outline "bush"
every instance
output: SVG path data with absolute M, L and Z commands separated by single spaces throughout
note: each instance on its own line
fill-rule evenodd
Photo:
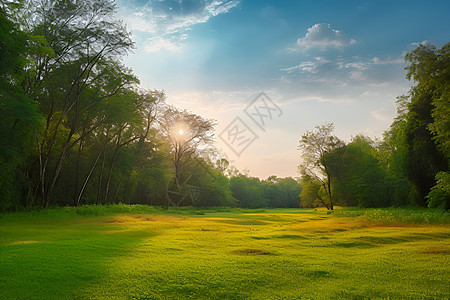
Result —
M 432 187 L 429 193 L 426 197 L 428 200 L 428 207 L 433 208 L 440 208 L 446 210 L 450 208 L 450 173 L 446 172 L 439 172 L 436 176 L 436 185 Z
M 439 209 L 411 207 L 413 208 L 375 208 L 363 209 L 347 208 L 335 211 L 334 216 L 341 217 L 350 217 L 362 220 L 363 221 L 381 225 L 419 224 L 450 224 L 450 213 Z

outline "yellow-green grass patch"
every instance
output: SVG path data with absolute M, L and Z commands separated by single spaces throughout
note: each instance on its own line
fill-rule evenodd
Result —
M 449 299 L 450 228 L 446 225 L 433 225 L 383 226 L 352 217 L 336 217 L 323 211 L 297 209 L 267 210 L 261 211 L 214 211 L 202 210 L 203 215 L 195 214 L 171 215 L 156 213 L 121 213 L 99 216 L 73 216 L 60 221 L 45 216 L 29 218 L 0 218 L 0 289 L 6 299 L 262 299 Z

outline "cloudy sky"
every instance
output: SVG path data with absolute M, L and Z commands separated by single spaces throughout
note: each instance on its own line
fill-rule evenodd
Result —
M 371 1 L 367 0 L 341 1 L 273 1 L 235 0 L 227 1 L 191 0 L 118 0 L 118 15 L 132 32 L 136 47 L 135 51 L 125 59 L 125 64 L 133 69 L 140 79 L 143 87 L 167 91 L 167 102 L 217 121 L 216 134 L 219 151 L 241 170 L 249 170 L 250 175 L 265 178 L 271 175 L 284 176 L 298 176 L 297 166 L 300 162 L 300 154 L 297 148 L 302 133 L 326 122 L 334 122 L 336 135 L 346 141 L 360 133 L 379 138 L 389 126 L 395 114 L 395 98 L 407 92 L 412 84 L 405 79 L 404 55 L 421 43 L 432 43 L 439 47 L 450 40 L 450 1 Z

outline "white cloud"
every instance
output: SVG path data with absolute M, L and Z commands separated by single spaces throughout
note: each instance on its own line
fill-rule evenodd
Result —
M 391 113 L 384 108 L 380 108 L 371 112 L 372 116 L 378 121 L 385 122 L 392 120 L 393 117 Z
M 227 13 L 232 9 L 239 5 L 239 0 L 218 1 L 214 0 L 174 1 L 170 0 L 148 1 L 148 3 L 142 6 L 134 5 L 130 2 L 123 0 L 119 4 L 119 15 L 133 32 L 134 35 L 138 35 L 144 39 L 144 50 L 147 52 L 157 52 L 163 50 L 174 51 L 178 51 L 182 49 L 188 37 L 188 32 L 194 26 L 198 24 L 207 22 L 212 18 L 218 15 Z
M 361 95 L 365 97 L 367 97 L 378 96 L 379 94 L 379 93 L 368 90 L 367 90 L 365 91 L 361 94 Z
M 420 46 L 418 45 L 426 46 L 431 45 L 431 42 L 427 40 L 425 40 L 421 42 L 414 42 L 410 44 L 413 46 Z
M 397 58 L 393 59 L 389 58 L 390 59 L 383 60 L 377 57 L 374 57 L 373 59 L 373 63 L 377 65 L 378 64 L 399 64 L 404 63 L 404 58 L 402 57 Z
M 393 58 L 365 57 L 354 56 L 347 58 L 338 57 L 334 59 L 328 59 L 321 57 L 314 57 L 314 59 L 305 60 L 298 64 L 290 67 L 279 69 L 285 72 L 283 80 L 286 82 L 294 82 L 293 78 L 304 81 L 322 83 L 328 86 L 340 86 L 367 84 L 374 86 L 384 86 L 391 83 L 395 72 L 396 77 L 398 72 L 403 72 L 402 64 L 404 62 L 402 57 L 391 59 Z
M 356 39 L 349 39 L 345 36 L 341 30 L 332 29 L 330 24 L 324 23 L 314 24 L 310 29 L 309 27 L 305 37 L 297 39 L 297 45 L 303 48 L 310 49 L 308 48 L 318 47 L 323 49 L 330 47 L 342 48 L 342 47 L 356 43 Z
M 360 71 L 365 70 L 367 70 L 370 66 L 370 62 L 365 61 L 358 58 L 357 59 L 356 57 L 357 61 L 350 62 L 346 62 L 340 61 L 337 63 L 338 68 L 343 69 L 352 69 Z
M 353 103 L 354 101 L 354 100 L 350 98 L 334 97 L 336 98 L 326 97 L 314 96 L 309 99 L 312 100 L 322 103 Z
M 146 44 L 145 42 L 144 50 L 147 52 L 157 52 L 164 49 L 174 52 L 180 51 L 183 46 L 183 41 L 187 38 L 187 34 L 180 34 L 182 35 L 163 37 L 157 36 L 150 38 L 146 39 Z
M 298 70 L 308 72 L 313 72 L 313 70 L 315 66 L 314 62 L 308 61 L 306 61 L 292 67 L 281 69 L 283 71 L 287 71 L 285 72 L 291 73 L 294 71 Z
M 317 73 L 320 66 L 331 63 L 332 62 L 322 57 L 314 57 L 314 61 L 305 61 L 299 64 L 289 68 L 281 69 L 281 71 L 286 71 L 287 73 L 291 73 L 295 71 L 307 72 L 312 73 Z

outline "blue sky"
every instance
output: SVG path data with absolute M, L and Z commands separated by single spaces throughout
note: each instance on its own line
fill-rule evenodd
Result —
M 217 147 L 238 169 L 249 170 L 250 175 L 265 178 L 271 175 L 284 176 L 297 176 L 297 166 L 300 162 L 300 154 L 297 148 L 301 134 L 324 122 L 334 122 L 335 134 L 346 141 L 360 133 L 379 138 L 389 126 L 395 114 L 395 97 L 406 93 L 412 84 L 405 79 L 404 55 L 421 43 L 432 43 L 439 47 L 449 41 L 450 23 L 450 1 L 261 1 L 239 0 L 226 1 L 194 0 L 185 1 L 171 0 L 118 0 L 118 15 L 132 32 L 136 47 L 135 51 L 125 59 L 125 64 L 133 69 L 140 79 L 143 87 L 167 91 L 167 102 L 217 121 Z M 257 136 L 242 152 L 235 150 L 226 133 L 237 117 Z M 261 127 L 244 110 L 261 102 L 251 102 L 263 91 L 272 101 L 268 105 L 276 105 L 282 113 L 266 114 L 265 124 Z

